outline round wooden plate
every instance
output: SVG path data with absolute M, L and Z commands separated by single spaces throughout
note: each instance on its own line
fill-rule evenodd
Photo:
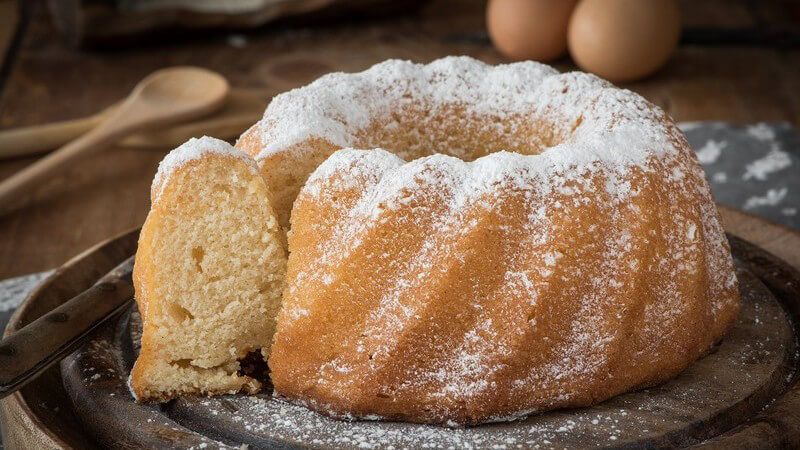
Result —
M 325 418 L 303 408 L 273 400 L 268 395 L 181 399 L 162 406 L 135 405 L 127 389 L 126 378 L 136 354 L 138 320 L 133 310 L 114 325 L 99 331 L 93 340 L 63 362 L 13 396 L 3 400 L 3 421 L 7 444 L 29 447 L 87 447 L 106 446 L 138 448 L 241 446 L 244 442 L 252 448 L 343 447 L 418 448 L 422 446 L 454 447 L 649 447 L 700 446 L 718 448 L 768 448 L 800 445 L 800 396 L 797 327 L 800 322 L 800 272 L 771 254 L 740 239 L 730 237 L 739 272 L 743 300 L 741 317 L 719 346 L 672 381 L 650 389 L 621 395 L 593 407 L 534 415 L 522 421 L 459 429 L 381 422 L 342 422 Z M 36 290 L 20 309 L 8 328 L 17 329 L 86 287 L 135 250 L 136 233 L 130 233 L 100 245 L 69 262 Z

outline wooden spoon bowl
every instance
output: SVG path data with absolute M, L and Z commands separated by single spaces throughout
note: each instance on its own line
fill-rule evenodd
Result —
M 226 79 L 215 72 L 195 67 L 175 67 L 157 71 L 142 80 L 116 110 L 98 126 L 79 138 L 52 153 L 0 183 L 0 213 L 5 213 L 22 206 L 39 185 L 59 170 L 80 158 L 107 147 L 112 143 L 134 133 L 152 126 L 178 122 L 202 116 L 221 108 L 230 90 Z
M 205 69 L 194 67 L 174 67 L 157 71 L 149 75 L 138 84 L 118 111 L 112 118 L 119 115 L 131 122 L 136 121 L 148 122 L 177 121 L 207 114 L 222 106 L 229 92 L 229 85 L 223 76 Z M 141 113 L 135 116 L 132 111 Z M 130 109 L 126 111 L 126 104 Z

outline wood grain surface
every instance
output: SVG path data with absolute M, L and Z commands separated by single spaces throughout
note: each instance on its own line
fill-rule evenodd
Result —
M 125 96 L 137 81 L 154 70 L 171 65 L 190 64 L 209 68 L 225 74 L 234 86 L 280 91 L 301 85 L 330 70 L 360 70 L 387 58 L 406 58 L 424 62 L 450 54 L 467 54 L 494 64 L 505 60 L 485 41 L 484 0 L 434 0 L 417 14 L 394 19 L 297 29 L 267 29 L 247 34 L 244 48 L 229 46 L 226 33 L 206 33 L 189 39 L 179 35 L 159 45 L 108 50 L 76 51 L 63 46 L 48 22 L 44 8 L 34 6 L 28 26 L 0 94 L 0 128 L 24 126 L 93 114 Z M 149 184 L 159 161 L 169 149 L 145 151 L 119 147 L 93 157 L 41 186 L 36 205 L 0 219 L 0 279 L 55 267 L 79 251 L 107 237 L 142 223 L 149 207 Z M 663 71 L 648 79 L 627 85 L 657 104 L 679 121 L 714 120 L 745 122 L 785 120 L 800 126 L 800 52 L 766 47 L 730 47 L 683 45 Z M 787 14 L 781 12 L 786 2 L 776 1 L 762 2 L 711 0 L 699 2 L 682 1 L 686 26 L 754 27 L 767 21 L 786 22 Z M 36 160 L 29 157 L 0 163 L 0 179 Z M 554 64 L 563 71 L 575 68 L 566 58 Z

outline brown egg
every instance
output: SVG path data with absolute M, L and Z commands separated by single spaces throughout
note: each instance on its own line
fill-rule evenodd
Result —
M 530 59 L 540 61 L 550 61 L 564 54 L 567 47 L 566 37 L 570 15 L 577 0 L 490 0 L 487 9 L 487 28 L 492 41 L 498 50 L 510 59 L 517 60 Z
M 628 81 L 644 77 L 654 72 L 667 61 L 677 46 L 680 30 L 680 14 L 677 0 L 583 0 L 576 7 L 569 24 L 568 37 L 568 46 L 573 59 L 581 68 L 613 81 Z

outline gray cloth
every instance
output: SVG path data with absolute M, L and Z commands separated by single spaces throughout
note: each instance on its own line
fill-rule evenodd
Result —
M 49 271 L 41 272 L 5 280 L 0 282 L 0 331 L 4 330 L 11 316 L 16 309 L 33 289 L 47 276 L 54 271 Z
M 705 168 L 711 187 L 718 202 L 736 208 L 745 210 L 796 229 L 800 230 L 800 133 L 788 123 L 765 123 L 749 125 L 733 125 L 719 122 L 680 123 L 689 142 L 698 154 L 698 158 Z M 13 311 L 39 282 L 53 271 L 46 271 L 0 282 L 0 330 L 4 329 Z
M 719 203 L 744 210 L 790 227 L 800 230 L 800 132 L 788 123 L 764 123 L 749 125 L 733 125 L 719 122 L 681 123 L 680 126 L 705 169 L 714 194 Z

